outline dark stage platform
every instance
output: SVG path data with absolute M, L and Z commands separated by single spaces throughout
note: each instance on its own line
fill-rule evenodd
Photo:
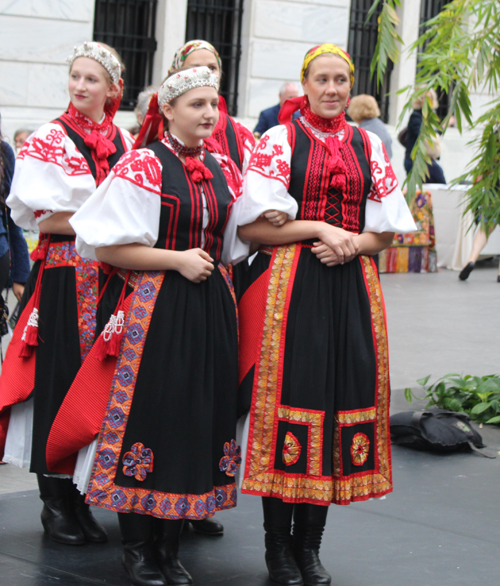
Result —
M 359 503 L 345 507 L 331 507 L 322 551 L 323 562 L 333 576 L 333 586 L 493 586 L 500 583 L 500 457 L 493 461 L 470 453 L 441 456 L 415 452 L 395 447 L 393 453 L 395 492 L 382 500 Z M 109 531 L 109 544 L 72 547 L 52 543 L 43 534 L 39 518 L 41 504 L 36 491 L 0 495 L 0 586 L 71 586 L 102 585 L 125 586 L 129 583 L 120 563 L 121 548 L 116 515 L 101 509 L 95 509 L 95 514 Z M 181 547 L 181 559 L 194 578 L 196 586 L 269 586 L 264 560 L 262 517 L 259 498 L 241 495 L 239 506 L 234 510 L 216 515 L 226 528 L 224 537 L 206 538 L 190 532 L 185 533 Z M 500 450 L 500 431 L 481 430 L 491 452 Z

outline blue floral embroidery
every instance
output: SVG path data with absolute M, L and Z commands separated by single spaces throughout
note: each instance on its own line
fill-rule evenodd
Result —
M 227 476 L 234 477 L 238 468 L 241 463 L 242 459 L 240 455 L 242 449 L 236 443 L 234 439 L 230 443 L 226 442 L 223 449 L 224 453 L 224 457 L 221 458 L 219 465 L 219 469 L 223 472 L 225 472 Z
M 136 480 L 143 481 L 146 479 L 147 473 L 153 471 L 153 454 L 151 448 L 145 448 L 142 443 L 137 443 L 132 446 L 131 450 L 124 455 L 123 460 L 123 473 L 127 476 L 132 476 L 136 478 Z

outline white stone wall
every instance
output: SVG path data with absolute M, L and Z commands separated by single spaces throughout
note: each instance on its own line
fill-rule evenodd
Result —
M 0 0 L 0 107 L 3 134 L 8 140 L 19 126 L 36 127 L 60 114 L 68 104 L 66 59 L 74 46 L 92 37 L 95 0 Z M 285 81 L 298 81 L 304 53 L 315 44 L 331 41 L 347 49 L 350 0 L 245 0 L 244 6 L 239 88 L 239 105 L 238 118 L 250 128 L 254 127 L 260 111 L 277 103 L 279 86 Z M 165 76 L 175 51 L 184 42 L 186 21 L 187 0 L 159 0 L 156 37 L 158 44 L 154 65 L 153 83 L 159 84 Z M 451 179 L 462 172 L 465 162 L 472 157 L 464 139 L 453 129 L 447 133 L 442 159 L 446 177 Z M 390 122 L 393 133 L 405 99 L 395 94 L 398 89 L 413 82 L 416 62 L 404 53 L 401 62 L 392 73 Z M 400 33 L 408 47 L 418 36 L 419 2 L 405 0 L 400 11 Z M 478 116 L 490 98 L 477 93 L 472 96 L 473 112 Z M 118 112 L 116 119 L 117 124 L 126 127 L 133 125 L 134 113 Z M 404 178 L 401 155 L 396 145 L 393 162 L 399 177 Z
M 347 48 L 350 0 L 252 0 L 245 3 L 245 10 L 243 16 L 243 56 L 241 61 L 238 106 L 238 117 L 252 125 L 261 111 L 278 103 L 279 86 L 285 81 L 299 81 L 304 54 L 313 46 L 325 42 L 334 42 L 343 48 Z
M 19 126 L 35 128 L 59 115 L 66 107 L 68 103 L 67 82 L 68 78 L 68 67 L 65 61 L 74 46 L 92 38 L 94 9 L 94 0 L 0 0 L 0 112 L 2 116 L 2 133 L 8 140 Z

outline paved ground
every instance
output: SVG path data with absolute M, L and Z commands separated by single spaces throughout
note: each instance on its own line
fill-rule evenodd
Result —
M 324 563 L 334 576 L 333 586 L 478 586 L 498 584 L 500 575 L 498 513 L 500 458 L 489 460 L 473 454 L 435 455 L 410 451 L 396 447 L 393 451 L 394 493 L 383 500 L 331 508 L 322 551 Z M 474 271 L 467 282 L 458 282 L 457 273 L 449 271 L 426 275 L 382 275 L 388 317 L 393 395 L 391 406 L 393 412 L 409 409 L 402 392 L 405 386 L 416 387 L 415 380 L 432 373 L 432 380 L 450 372 L 481 375 L 500 372 L 500 283 L 496 283 L 496 264 L 486 263 Z M 8 465 L 0 467 L 0 517 L 0 586 L 97 585 L 125 586 L 128 582 L 119 564 L 120 551 L 119 536 L 114 514 L 98 509 L 95 514 L 108 529 L 110 540 L 107 545 L 70 548 L 51 543 L 43 536 L 38 516 L 41 506 L 31 474 Z M 227 528 L 225 538 L 207 540 L 188 532 L 183 542 L 182 558 L 194 577 L 196 586 L 267 586 L 259 498 L 243 496 L 236 510 L 218 515 Z M 480 430 L 491 452 L 500 452 L 500 429 L 487 426 Z

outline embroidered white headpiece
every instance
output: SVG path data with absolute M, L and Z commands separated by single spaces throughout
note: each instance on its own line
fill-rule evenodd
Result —
M 117 58 L 107 49 L 98 43 L 93 41 L 91 42 L 85 42 L 79 46 L 75 46 L 72 55 L 68 57 L 67 61 L 71 66 L 77 57 L 85 57 L 93 59 L 102 65 L 109 74 L 113 83 L 118 84 L 121 74 L 121 67 Z
M 219 77 L 211 72 L 209 68 L 205 66 L 198 67 L 179 71 L 171 75 L 163 82 L 158 91 L 158 103 L 160 107 L 192 89 L 199 87 L 212 87 L 219 90 Z

